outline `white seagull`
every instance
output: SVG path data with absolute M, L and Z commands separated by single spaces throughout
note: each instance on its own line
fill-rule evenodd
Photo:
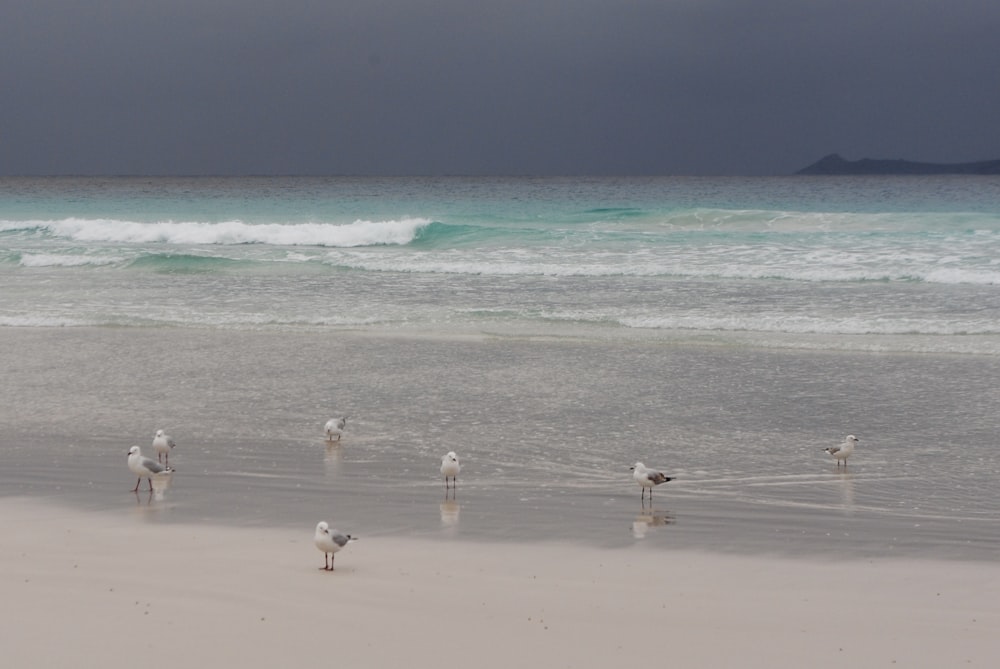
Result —
M 859 443 L 859 439 L 853 435 L 848 435 L 842 444 L 835 446 L 825 448 L 824 451 L 836 459 L 838 468 L 841 462 L 842 460 L 846 468 L 848 458 L 853 452 L 857 443 Z
M 158 457 L 158 462 L 163 460 L 162 456 L 166 456 L 165 464 L 169 465 L 169 453 L 176 445 L 172 437 L 166 435 L 162 429 L 158 429 L 155 435 L 152 446 Z
M 338 441 L 340 440 L 347 421 L 347 416 L 340 418 L 333 418 L 326 422 L 324 430 L 325 432 L 327 441 Z
M 630 468 L 633 472 L 633 477 L 637 484 L 641 486 L 641 494 L 644 498 L 646 488 L 649 489 L 649 497 L 651 502 L 652 496 L 652 488 L 657 485 L 673 480 L 673 478 L 667 476 L 660 471 L 649 469 L 642 462 L 638 462 Z
M 316 527 L 314 538 L 314 542 L 317 548 L 324 553 L 324 558 L 325 562 L 323 570 L 334 571 L 334 559 L 335 553 L 352 541 L 358 540 L 357 538 L 350 535 L 346 535 L 335 529 L 330 529 L 327 522 L 321 520 Z
M 453 487 L 457 482 L 457 476 L 460 472 L 461 468 L 459 459 L 455 452 L 451 451 L 442 457 L 442 462 L 440 470 L 445 479 L 446 485 L 446 490 L 449 486 L 449 478 L 451 479 Z
M 139 445 L 133 445 L 128 452 L 128 467 L 134 474 L 138 476 L 137 484 L 132 492 L 137 492 L 143 477 L 149 479 L 150 490 L 153 490 L 152 481 L 152 477 L 164 473 L 172 473 L 174 470 L 160 463 L 142 455 Z

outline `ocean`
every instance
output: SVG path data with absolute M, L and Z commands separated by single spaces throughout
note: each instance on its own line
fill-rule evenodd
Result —
M 996 457 L 1000 419 L 1000 178 L 936 177 L 614 178 L 0 177 L 0 361 L 5 372 L 0 420 L 0 494 L 43 497 L 160 522 L 182 521 L 313 525 L 331 515 L 362 533 L 394 533 L 474 539 L 559 540 L 739 551 L 996 559 L 1000 536 Z M 133 497 L 124 454 L 133 442 L 147 450 L 158 427 L 178 440 L 170 489 Z M 677 478 L 655 489 L 652 509 L 642 505 L 628 467 L 640 460 Z M 437 467 L 449 449 L 464 459 L 455 499 L 446 499 Z M 821 451 L 850 433 L 862 441 L 844 469 Z M 321 426 L 337 413 L 351 416 L 338 446 L 324 445 Z

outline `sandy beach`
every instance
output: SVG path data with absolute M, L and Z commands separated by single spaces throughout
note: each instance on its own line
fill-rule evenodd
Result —
M 968 562 L 876 560 L 823 561 L 644 549 L 642 544 L 623 549 L 603 549 L 563 543 L 492 543 L 365 536 L 337 555 L 335 572 L 321 571 L 322 555 L 311 543 L 314 519 L 304 519 L 300 528 L 268 529 L 145 523 L 139 506 L 134 518 L 81 512 L 29 499 L 11 498 L 0 501 L 5 537 L 0 554 L 3 645 L 7 666 L 154 666 L 441 666 L 507 667 L 517 665 L 560 667 L 625 666 L 629 663 L 695 667 L 993 666 L 1000 655 L 1000 565 Z
M 0 646 L 6 666 L 199 667 L 387 666 L 556 667 L 913 667 L 994 666 L 1000 656 L 1000 564 L 996 560 L 995 476 L 988 468 L 997 419 L 990 398 L 997 365 L 990 359 L 790 353 L 721 348 L 506 340 L 463 341 L 227 331 L 15 328 L 0 331 L 2 358 L 18 388 L 1 403 L 0 594 Z M 164 496 L 128 493 L 136 481 L 124 462 L 131 442 L 148 446 L 160 426 L 179 440 L 170 462 L 179 470 Z M 677 480 L 656 491 L 655 512 L 645 513 L 627 468 L 643 452 L 671 465 Z M 838 417 L 853 416 L 864 447 L 841 472 L 820 450 Z M 335 572 L 325 572 L 311 536 L 320 519 L 362 538 L 337 555 Z M 330 415 L 331 400 L 358 410 L 340 446 L 324 446 L 321 428 Z M 456 501 L 445 503 L 438 468 L 444 450 L 461 450 L 464 460 Z M 920 435 L 945 432 L 956 447 L 921 444 Z M 783 393 L 767 393 L 777 369 Z

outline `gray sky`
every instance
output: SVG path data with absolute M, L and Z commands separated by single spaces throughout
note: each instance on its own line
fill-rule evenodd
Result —
M 835 151 L 853 160 L 864 157 L 953 163 L 1000 158 L 1000 0 L 352 0 L 4 0 L 0 6 L 0 174 L 787 174 Z

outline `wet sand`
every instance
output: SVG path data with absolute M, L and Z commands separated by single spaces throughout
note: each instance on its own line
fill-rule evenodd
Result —
M 311 543 L 315 518 L 303 519 L 301 528 L 273 529 L 143 522 L 146 509 L 137 506 L 132 517 L 79 511 L 23 498 L 0 500 L 5 537 L 0 552 L 0 615 L 5 661 L 11 666 L 177 667 L 182 666 L 352 666 L 599 667 L 649 664 L 690 667 L 992 666 L 1000 652 L 1000 565 L 971 562 L 876 560 L 827 561 L 648 549 L 642 544 L 615 550 L 564 543 L 494 543 L 365 536 L 337 555 L 335 572 L 320 571 L 323 556 Z
M 391 335 L 386 333 L 168 328 L 0 328 L 0 368 L 6 372 L 0 424 L 0 495 L 48 499 L 75 508 L 126 516 L 146 506 L 148 522 L 287 528 L 332 513 L 367 535 L 502 542 L 570 541 L 603 548 L 626 548 L 638 541 L 660 548 L 856 559 L 905 558 L 995 561 L 1000 543 L 1000 503 L 995 493 L 995 439 L 1000 423 L 993 399 L 1000 361 L 989 357 L 816 353 L 645 341 Z M 136 483 L 125 464 L 127 448 L 138 443 L 150 456 L 153 433 L 165 428 L 179 443 L 169 462 L 179 471 L 162 500 L 127 493 Z M 637 460 L 668 471 L 676 480 L 657 489 L 652 511 L 643 508 L 628 468 Z M 439 458 L 452 449 L 464 459 L 455 503 L 445 508 Z M 847 468 L 837 466 L 821 449 L 842 440 L 846 425 L 863 440 Z M 351 416 L 341 443 L 324 445 L 322 424 L 340 412 Z

